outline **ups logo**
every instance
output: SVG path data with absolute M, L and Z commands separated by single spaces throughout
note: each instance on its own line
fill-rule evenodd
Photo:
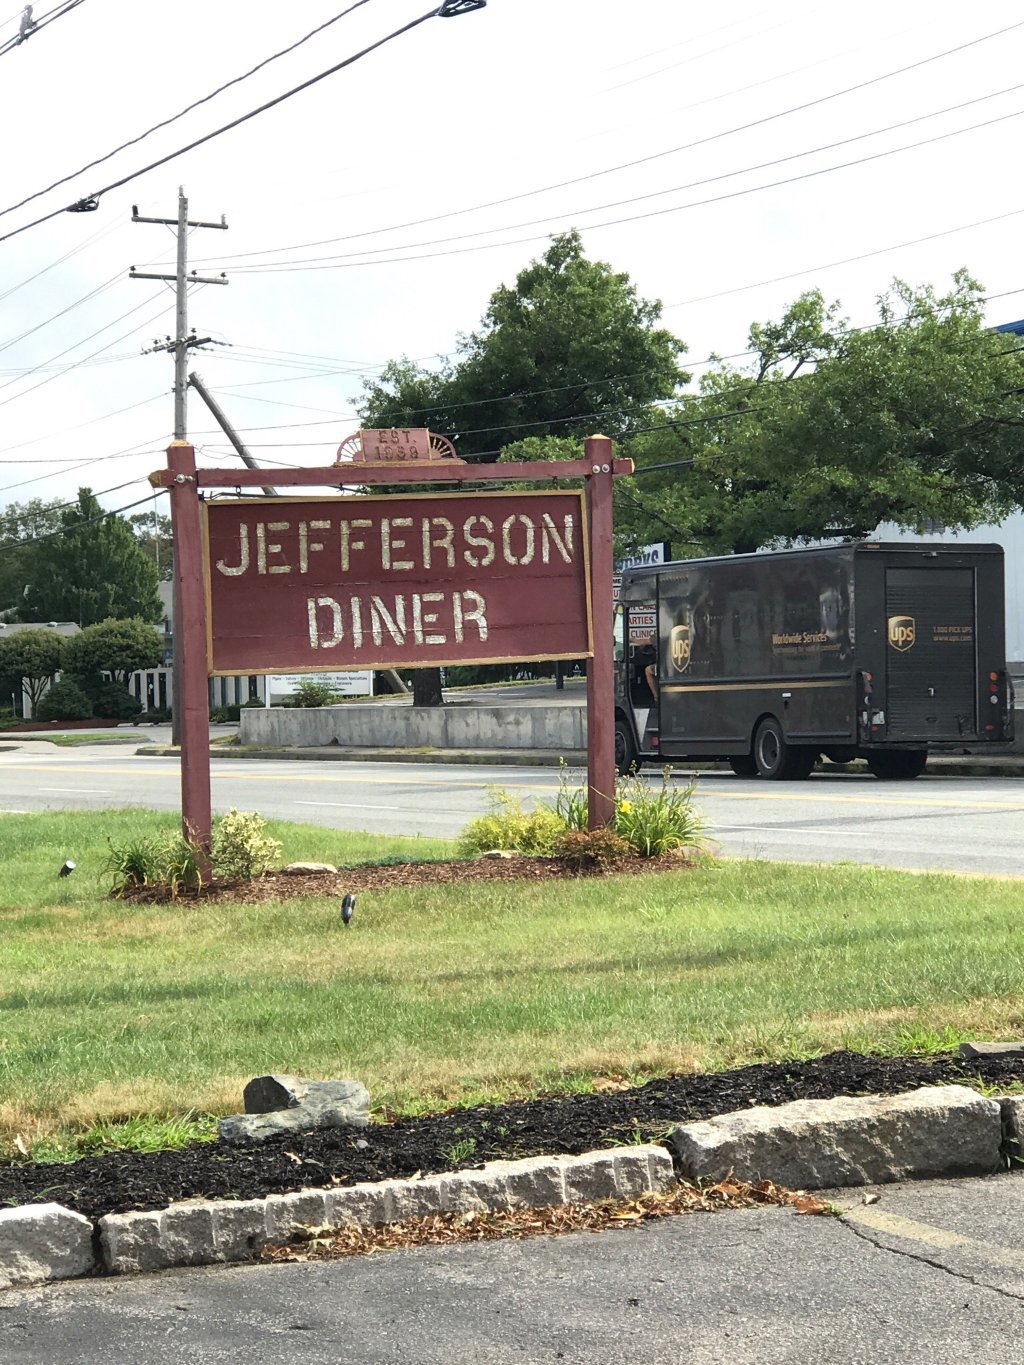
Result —
M 916 635 L 916 628 L 915 619 L 908 615 L 897 615 L 888 618 L 888 640 L 890 645 L 898 651 L 903 652 L 907 651 L 915 645 Z
M 691 656 L 691 632 L 688 624 L 680 624 L 672 628 L 669 641 L 669 649 L 672 666 L 678 672 L 684 672 L 689 667 Z

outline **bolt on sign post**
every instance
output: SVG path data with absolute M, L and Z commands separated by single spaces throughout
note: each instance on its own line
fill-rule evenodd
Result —
M 182 650 L 182 813 L 184 832 L 206 851 L 210 845 L 211 820 L 207 676 L 505 662 L 528 658 L 587 659 L 589 823 L 595 829 L 614 816 L 614 698 L 612 612 L 612 479 L 632 472 L 632 461 L 614 459 L 609 437 L 588 437 L 583 460 L 470 466 L 460 460 L 449 442 L 424 430 L 364 430 L 342 442 L 334 466 L 275 471 L 275 484 L 295 494 L 273 498 L 200 497 L 200 490 L 232 492 L 259 486 L 264 471 L 197 470 L 192 446 L 177 441 L 168 450 L 168 469 L 151 475 L 152 484 L 169 488 L 176 544 L 176 647 Z M 373 495 L 374 485 L 456 484 L 460 490 Z M 583 490 L 516 490 L 514 484 L 567 478 L 582 481 Z M 474 483 L 514 485 L 499 492 L 473 490 Z M 333 491 L 312 496 L 303 490 L 318 487 Z

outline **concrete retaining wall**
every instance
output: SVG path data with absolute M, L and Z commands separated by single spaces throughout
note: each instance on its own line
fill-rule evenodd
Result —
M 584 705 L 514 706 L 447 705 L 442 708 L 415 707 L 404 702 L 381 705 L 346 705 L 312 709 L 242 710 L 239 735 L 241 744 L 316 747 L 333 743 L 355 747 L 469 749 L 548 749 L 564 752 L 586 748 L 586 714 Z

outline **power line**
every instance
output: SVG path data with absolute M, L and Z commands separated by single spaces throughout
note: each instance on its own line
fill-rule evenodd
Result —
M 397 224 L 385 224 L 373 229 L 328 239 L 244 253 L 225 259 L 240 260 L 247 256 L 267 255 L 282 251 L 293 251 L 328 245 L 420 226 L 504 205 L 565 188 L 630 169 L 746 131 L 859 91 L 904 74 L 991 40 L 1024 26 L 1024 20 L 1007 27 L 872 78 L 774 113 L 641 158 L 576 177 L 471 206 Z
M 22 27 L 17 35 L 0 44 L 0 56 L 23 44 L 28 38 L 80 5 L 85 0 L 66 0 L 66 2 L 57 6 L 36 20 L 31 18 L 31 6 L 23 10 Z
M 15 337 L 0 344 L 0 353 L 22 341 L 44 327 L 64 316 L 82 304 L 94 298 L 112 286 L 122 276 L 119 270 L 105 282 L 69 305 Z
M 98 201 L 105 194 L 130 182 L 239 126 L 356 62 L 369 54 L 435 17 L 450 17 L 473 8 L 480 8 L 487 0 L 443 0 L 441 6 L 418 17 L 322 72 L 252 110 L 137 170 L 103 187 L 73 204 L 53 211 L 0 236 L 1 243 L 66 211 L 83 211 L 98 207 Z
M 804 173 L 687 203 L 585 225 L 588 232 L 664 216 L 727 201 L 813 179 L 841 170 L 865 164 L 995 125 L 1024 115 L 1024 108 L 963 128 L 936 135 L 916 142 Z M 292 273 L 331 269 L 358 268 L 370 265 L 387 265 L 503 248 L 533 242 L 542 238 L 535 236 L 459 247 L 449 251 L 427 252 L 412 256 L 395 256 L 374 260 L 350 260 L 344 257 L 324 258 L 311 258 L 312 262 L 325 259 L 328 263 L 320 264 L 295 261 L 284 263 L 257 263 L 235 267 L 237 273 Z M 511 227 L 485 230 L 489 232 L 513 230 L 516 225 Z M 472 232 L 465 237 L 483 235 Z M 374 252 L 358 253 L 366 257 Z M 409 244 L 414 247 L 431 243 Z M 441 240 L 463 240 L 459 237 Z M 401 250 L 406 248 L 396 247 L 389 250 Z M 552 221 L 545 218 L 536 222 Z M 628 199 L 622 203 L 636 202 Z
M 350 6 L 318 26 L 289 46 L 274 53 L 244 73 L 224 83 L 205 96 L 194 101 L 176 114 L 157 123 L 142 133 L 58 180 L 0 211 L 1 218 L 66 183 L 89 170 L 111 159 L 119 153 L 137 144 L 158 131 L 172 124 L 233 86 L 246 80 L 274 61 L 289 54 L 326 29 L 370 1 L 356 0 Z
M 757 288 L 786 281 L 868 259 L 932 241 L 1019 216 L 1024 212 L 1023 207 L 1010 211 L 899 243 L 876 249 L 839 260 L 801 269 L 768 279 L 749 283 L 702 296 L 698 296 L 672 304 L 664 305 L 664 310 L 713 300 Z
M 2 546 L 5 550 L 19 548 L 44 543 L 84 527 L 98 524 L 103 521 L 143 505 L 150 505 L 155 497 L 168 491 L 164 488 L 152 492 L 142 499 L 117 509 L 102 512 L 98 515 L 77 521 L 71 526 L 66 526 L 40 536 L 27 538 L 20 541 L 7 542 Z M 77 503 L 68 503 L 67 508 Z M 120 487 L 131 486 L 126 484 Z
M 0 302 L 4 301 L 11 295 L 48 272 L 62 263 L 85 250 L 96 241 L 116 231 L 124 225 L 117 223 L 113 223 L 99 230 L 75 247 L 22 281 L 10 287 L 0 294 Z
M 153 302 L 161 294 L 157 293 L 149 296 L 141 302 L 94 332 L 43 362 L 29 369 L 19 378 L 23 378 L 34 373 L 77 348 Z M 6 399 L 0 400 L 1 407 L 34 391 L 70 369 L 77 368 L 103 351 L 138 331 L 141 326 L 147 326 L 167 310 L 163 307 L 144 323 L 135 326 L 121 336 L 103 346 L 96 351 L 43 380 L 38 384 Z M 12 379 L 0 385 L 0 391 L 19 381 Z

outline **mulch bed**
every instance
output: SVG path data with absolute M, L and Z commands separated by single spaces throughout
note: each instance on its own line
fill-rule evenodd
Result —
M 720 1073 L 680 1075 L 657 1079 L 640 1087 L 569 1096 L 552 1096 L 375 1124 L 368 1128 L 313 1131 L 242 1148 L 201 1142 L 182 1150 L 148 1154 L 117 1152 L 60 1165 L 17 1164 L 0 1167 L 0 1207 L 52 1200 L 94 1219 L 106 1213 L 157 1208 L 186 1198 L 246 1199 L 299 1189 L 440 1172 L 492 1160 L 561 1153 L 576 1154 L 614 1144 L 662 1138 L 668 1125 L 766 1104 L 844 1095 L 897 1093 L 930 1084 L 955 1083 L 979 1078 L 996 1087 L 1024 1081 L 1024 1059 L 981 1058 L 967 1062 L 954 1057 L 871 1057 L 840 1050 L 815 1060 L 753 1065 Z M 453 1162 L 450 1152 L 471 1138 L 475 1144 L 472 1155 Z
M 686 870 L 694 865 L 684 857 L 673 855 L 656 858 L 628 858 L 612 863 L 579 869 L 558 858 L 514 855 L 500 858 L 486 857 L 435 862 L 425 861 L 364 865 L 341 869 L 336 873 L 287 873 L 275 870 L 252 882 L 238 883 L 216 878 L 198 892 L 180 891 L 178 900 L 207 900 L 246 903 L 302 898 L 339 896 L 346 892 L 379 892 L 406 887 L 491 881 L 531 881 L 615 875 L 635 875 Z M 171 898 L 163 886 L 143 886 L 128 889 L 122 898 L 145 903 L 165 903 Z
M 87 720 L 74 720 L 43 722 L 32 720 L 4 726 L 2 733 L 37 732 L 51 731 L 60 732 L 67 730 L 84 729 L 100 729 L 116 727 L 124 722 L 114 719 L 95 718 Z

